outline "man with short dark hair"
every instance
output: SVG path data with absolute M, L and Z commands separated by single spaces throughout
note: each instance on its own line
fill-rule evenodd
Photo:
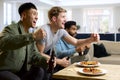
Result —
M 41 56 L 39 52 L 36 47 L 35 42 L 35 40 L 40 40 L 44 38 L 46 34 L 44 31 L 45 30 L 40 29 L 33 33 L 29 33 L 29 28 L 33 28 L 37 25 L 36 24 L 38 18 L 38 14 L 36 6 L 32 3 L 23 3 L 19 8 L 20 21 L 17 23 L 6 26 L 2 32 L 0 34 L 0 80 L 43 80 L 44 76 L 44 68 L 47 68 L 47 62 L 45 57 Z
M 85 48 L 85 46 L 83 46 L 77 47 L 68 43 L 63 39 L 61 39 L 56 43 L 55 48 L 55 50 L 57 58 L 62 59 L 64 58 L 68 59 L 65 57 L 69 57 L 67 58 L 72 57 L 72 54 L 73 56 L 76 52 L 80 54 L 78 55 L 82 55 L 77 57 L 79 57 L 79 61 L 82 61 L 86 59 L 87 57 L 83 54 L 81 53 L 84 52 Z M 78 28 L 75 21 L 67 21 L 65 24 L 65 29 L 71 36 L 75 37 L 77 33 Z M 64 68 L 63 66 L 59 65 L 57 65 L 55 69 L 57 71 Z M 73 59 L 75 58 L 71 58 Z M 74 60 L 70 60 L 72 61 Z
M 62 58 L 70 56 L 77 52 L 82 52 L 82 48 L 80 47 L 75 47 L 75 46 L 68 43 L 64 40 L 62 39 L 60 39 L 57 43 L 55 47 L 55 48 L 57 55 L 58 58 Z M 67 21 L 65 24 L 65 29 L 71 36 L 75 37 L 77 33 L 77 29 L 76 22 L 74 21 Z
M 88 45 L 85 45 L 85 46 L 80 46 L 80 47 L 79 46 L 78 47 L 76 47 L 75 46 L 68 43 L 65 40 L 61 39 L 57 43 L 57 44 L 56 43 L 55 49 L 57 54 L 57 56 L 59 58 L 69 57 L 76 53 L 76 52 L 79 53 L 79 55 L 81 55 L 81 56 L 85 54 L 82 54 L 82 52 L 84 52 L 84 50 L 86 49 L 86 47 L 88 47 Z M 75 37 L 77 33 L 78 28 L 77 25 L 75 21 L 68 21 L 65 23 L 65 29 L 72 36 Z M 84 60 L 83 58 L 81 60 L 83 59 Z M 83 56 L 84 57 L 84 56 Z

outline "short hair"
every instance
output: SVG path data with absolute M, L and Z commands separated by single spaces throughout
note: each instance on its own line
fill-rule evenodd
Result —
M 36 6 L 32 3 L 28 2 L 29 3 L 25 3 L 20 6 L 18 10 L 20 17 L 22 13 L 23 12 L 32 8 L 37 10 Z
M 66 10 L 58 6 L 54 6 L 56 7 L 53 7 L 49 10 L 48 15 L 49 20 L 51 21 L 51 20 L 54 15 L 56 17 L 60 14 L 58 13 L 64 12 L 68 12 Z
M 75 25 L 77 28 L 76 23 L 75 21 L 67 21 L 65 24 L 65 29 L 67 29 L 71 28 L 72 25 Z

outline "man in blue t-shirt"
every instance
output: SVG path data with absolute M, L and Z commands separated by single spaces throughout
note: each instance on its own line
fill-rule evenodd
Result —
M 84 57 L 83 55 L 87 53 L 89 48 L 89 45 L 88 45 L 81 47 L 75 47 L 75 46 L 68 43 L 64 40 L 62 39 L 60 39 L 57 43 L 55 47 L 56 52 L 57 54 L 55 55 L 59 58 L 69 57 L 73 55 L 73 54 L 77 52 L 77 54 L 78 52 L 80 56 L 81 55 L 80 59 L 78 60 L 83 61 L 85 59 L 85 55 Z M 65 23 L 65 29 L 71 36 L 75 37 L 77 33 L 78 27 L 76 26 L 76 22 L 74 21 L 69 21 Z M 84 51 L 84 54 L 83 53 Z
M 81 52 L 82 51 L 80 47 L 79 49 L 77 48 L 73 45 L 66 42 L 65 40 L 61 39 L 60 39 L 57 43 L 55 47 L 55 48 L 57 55 L 55 55 L 59 58 L 67 57 L 68 56 L 72 55 L 76 52 Z M 71 36 L 75 37 L 76 33 L 77 33 L 77 29 L 76 22 L 74 21 L 69 21 L 65 23 L 65 29 Z

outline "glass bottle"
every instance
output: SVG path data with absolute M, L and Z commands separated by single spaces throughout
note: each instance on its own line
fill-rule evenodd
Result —
M 48 64 L 48 73 L 53 73 L 54 66 L 55 58 L 55 51 L 53 47 L 50 52 L 50 58 Z

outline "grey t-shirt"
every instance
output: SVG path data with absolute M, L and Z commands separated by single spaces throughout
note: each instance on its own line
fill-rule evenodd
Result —
M 45 53 L 55 45 L 57 41 L 63 37 L 66 37 L 64 36 L 68 35 L 67 31 L 63 30 L 65 29 L 60 29 L 55 33 L 52 32 L 49 24 L 45 24 L 47 25 L 43 25 L 41 28 L 45 30 L 47 35 L 44 39 L 39 41 L 40 44 L 44 44 L 45 46 L 44 53 Z

